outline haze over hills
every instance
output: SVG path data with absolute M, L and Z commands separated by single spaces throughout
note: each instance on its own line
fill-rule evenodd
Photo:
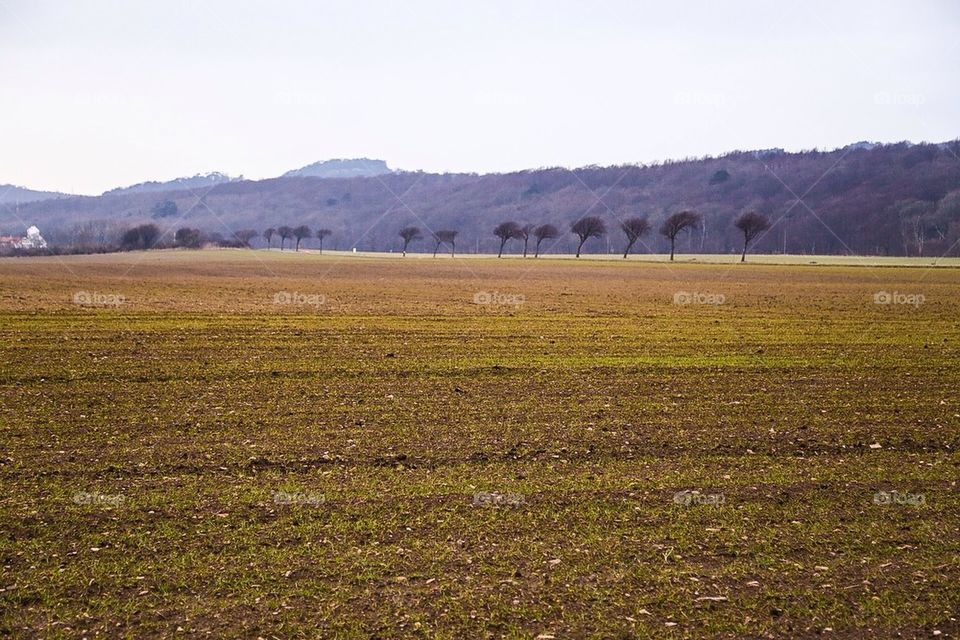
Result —
M 143 193 L 203 189 L 219 184 L 235 181 L 242 180 L 242 176 L 234 178 L 219 172 L 212 172 L 205 174 L 200 174 L 190 177 L 183 177 L 164 182 L 152 181 L 145 182 L 125 187 L 116 188 L 105 192 L 101 195 L 113 195 L 127 193 Z
M 393 172 L 383 160 L 362 158 L 358 159 L 334 159 L 321 161 L 284 173 L 282 177 L 294 177 L 344 178 L 382 175 Z M 233 177 L 220 172 L 212 172 L 188 177 L 182 177 L 167 181 L 149 181 L 125 187 L 120 187 L 106 191 L 101 195 L 114 195 L 126 193 L 144 193 L 189 190 L 205 190 L 214 185 L 244 180 L 243 176 Z
M 614 253 L 622 250 L 623 236 L 617 224 L 628 216 L 648 216 L 655 229 L 636 250 L 663 252 L 667 244 L 655 231 L 665 216 L 681 209 L 693 209 L 704 215 L 703 227 L 678 243 L 678 252 L 727 253 L 738 251 L 743 238 L 731 223 L 739 213 L 752 208 L 769 216 L 775 225 L 756 245 L 757 252 L 900 255 L 955 255 L 960 235 L 960 144 L 955 141 L 937 144 L 879 144 L 862 141 L 837 150 L 790 153 L 777 149 L 732 152 L 723 156 L 628 166 L 538 169 L 504 174 L 435 174 L 419 172 L 390 172 L 371 177 L 324 177 L 293 175 L 258 181 L 228 179 L 197 189 L 121 190 L 94 197 L 75 197 L 29 203 L 14 218 L 10 206 L 0 205 L 0 232 L 19 233 L 23 221 L 38 225 L 49 242 L 65 244 L 74 240 L 81 225 L 99 225 L 102 235 L 141 223 L 154 223 L 171 238 L 178 227 L 188 227 L 229 236 L 235 230 L 300 225 L 334 230 L 323 246 L 331 248 L 386 251 L 398 249 L 398 229 L 416 224 L 427 237 L 431 231 L 446 228 L 459 230 L 457 245 L 461 251 L 489 253 L 497 248 L 492 228 L 501 221 L 556 224 L 563 234 L 551 251 L 568 252 L 574 248 L 568 224 L 588 214 L 603 217 L 609 230 L 605 238 L 588 242 L 585 251 Z M 413 246 L 413 250 L 428 250 L 429 238 Z
M 286 172 L 282 177 L 309 177 L 332 178 L 367 177 L 388 174 L 393 172 L 383 160 L 362 158 L 358 159 L 335 159 L 317 162 L 298 169 Z
M 35 190 L 23 187 L 8 184 L 4 185 L 0 184 L 0 204 L 13 203 L 21 202 L 20 203 L 60 198 L 75 197 L 70 194 L 55 192 Z

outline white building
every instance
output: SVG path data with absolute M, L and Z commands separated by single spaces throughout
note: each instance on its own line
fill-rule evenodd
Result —
M 47 242 L 41 235 L 37 226 L 30 226 L 26 232 L 26 236 L 14 244 L 14 247 L 20 249 L 40 249 L 47 248 Z
M 0 249 L 47 249 L 47 242 L 40 234 L 40 230 L 32 225 L 27 231 L 27 235 L 21 239 L 16 236 L 0 236 Z

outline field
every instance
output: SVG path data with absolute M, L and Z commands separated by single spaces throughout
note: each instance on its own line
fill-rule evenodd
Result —
M 940 267 L 960 267 L 960 258 L 935 256 L 925 257 L 818 255 L 786 254 L 759 254 L 748 256 L 751 264 L 859 266 L 879 267 L 884 266 Z M 678 253 L 675 258 L 676 263 L 736 264 L 740 262 L 740 254 L 686 254 Z M 623 259 L 621 253 L 593 254 L 584 253 L 580 258 L 564 254 L 545 254 L 539 259 L 586 261 L 590 260 L 613 261 L 619 262 Z M 355 252 L 326 250 L 322 253 L 329 257 L 346 257 L 395 258 L 400 256 L 393 252 Z M 641 253 L 631 253 L 626 261 L 669 262 L 669 254 Z M 455 254 L 455 258 L 462 260 L 485 259 L 495 258 L 496 254 Z M 406 259 L 433 259 L 432 253 L 410 253 Z M 313 255 L 320 253 L 315 249 L 302 249 L 301 253 Z M 521 256 L 505 252 L 503 259 L 517 258 Z M 437 258 L 447 257 L 441 250 Z M 509 247 L 515 251 L 521 251 L 516 247 Z M 273 248 L 272 252 L 279 252 L 278 248 Z M 534 254 L 531 249 L 528 259 Z
M 440 638 L 733 637 L 955 637 L 960 631 L 960 456 L 960 269 L 901 266 L 718 264 L 582 260 L 411 259 L 211 250 L 0 260 L 0 483 L 0 634 L 18 637 L 436 637 Z

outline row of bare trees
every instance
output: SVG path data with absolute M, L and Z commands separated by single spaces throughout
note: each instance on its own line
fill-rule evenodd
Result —
M 509 241 L 515 239 L 523 241 L 523 256 L 527 257 L 528 243 L 531 234 L 537 239 L 535 257 L 539 256 L 541 241 L 560 237 L 557 228 L 548 224 L 535 227 L 529 224 L 522 225 L 513 221 L 505 221 L 497 225 L 492 233 L 501 240 L 497 257 L 502 257 L 503 249 Z M 674 260 L 676 239 L 680 234 L 698 229 L 702 222 L 702 216 L 697 212 L 685 210 L 673 214 L 666 218 L 659 228 L 659 233 L 670 241 L 670 260 Z M 741 261 L 745 261 L 748 244 L 771 227 L 769 219 L 759 212 L 752 211 L 741 214 L 733 223 L 745 235 Z M 580 257 L 583 245 L 591 238 L 599 239 L 607 233 L 606 223 L 600 217 L 587 216 L 575 221 L 569 230 L 579 238 L 576 257 Z M 636 243 L 653 229 L 647 217 L 631 217 L 620 222 L 620 229 L 625 234 L 627 242 L 623 257 L 626 258 Z
M 292 227 L 286 225 L 275 228 L 271 227 L 263 231 L 262 236 L 267 241 L 268 248 L 272 248 L 272 240 L 274 236 L 280 237 L 280 246 L 281 252 L 284 248 L 285 242 L 289 239 L 296 241 L 295 250 L 299 252 L 299 247 L 303 239 L 312 237 L 313 233 L 309 226 L 303 225 Z M 319 250 L 322 254 L 324 239 L 333 234 L 332 230 L 325 228 L 321 228 L 316 231 L 316 237 L 319 241 L 320 245 Z
M 504 249 L 510 240 L 523 240 L 523 258 L 527 257 L 531 239 L 534 240 L 534 258 L 539 257 L 542 242 L 561 237 L 558 228 L 551 224 L 536 225 L 519 223 L 514 221 L 503 221 L 494 228 L 493 233 L 500 241 L 497 257 L 502 257 Z M 702 223 L 702 216 L 695 211 L 685 210 L 674 213 L 665 219 L 657 231 L 670 242 L 670 260 L 674 260 L 676 240 L 682 233 L 695 231 Z M 772 226 L 768 217 L 758 212 L 751 211 L 741 214 L 733 224 L 745 235 L 741 261 L 745 261 L 748 245 Z M 576 257 L 580 257 L 584 244 L 591 238 L 600 239 L 607 233 L 606 223 L 598 216 L 586 216 L 572 223 L 569 230 L 579 238 Z M 304 224 L 297 227 L 282 226 L 267 229 L 261 233 L 270 249 L 274 235 L 279 237 L 281 251 L 288 239 L 295 240 L 295 250 L 298 251 L 301 241 L 312 236 L 312 230 Z M 623 257 L 627 257 L 637 242 L 652 230 L 652 225 L 646 217 L 630 217 L 620 222 L 619 227 L 627 239 Z M 435 258 L 442 245 L 450 245 L 451 256 L 455 256 L 455 246 L 458 230 L 442 229 L 429 234 L 434 243 L 433 254 Z M 421 229 L 415 226 L 407 226 L 398 231 L 402 242 L 402 253 L 404 257 L 411 243 L 425 239 Z M 251 230 L 236 232 L 237 239 L 248 247 L 256 232 Z M 322 253 L 324 239 L 332 234 L 331 229 L 321 228 L 316 231 Z
M 523 239 L 523 256 L 527 257 L 530 239 L 534 238 L 536 255 L 538 257 L 542 241 L 559 237 L 559 230 L 553 224 L 547 224 L 536 226 L 531 224 L 521 225 L 513 221 L 502 223 L 495 228 L 494 232 L 501 240 L 498 257 L 502 255 L 503 249 L 507 241 L 514 238 Z M 455 255 L 455 241 L 459 232 L 455 230 L 443 229 L 431 233 L 431 239 L 435 242 L 433 254 L 435 257 L 441 245 L 448 244 L 451 248 L 451 256 Z M 412 242 L 424 239 L 421 229 L 415 226 L 409 226 L 401 229 L 399 235 L 403 241 L 402 253 L 405 257 L 408 247 Z
M 433 255 L 435 257 L 441 245 L 446 244 L 450 245 L 451 249 L 451 256 L 455 255 L 455 246 L 456 238 L 459 233 L 457 230 L 442 229 L 431 233 L 431 238 L 435 243 Z M 407 249 L 412 242 L 424 239 L 420 228 L 415 226 L 409 226 L 401 229 L 399 235 L 403 241 L 402 252 L 403 256 L 406 256 Z
M 535 257 L 539 256 L 542 241 L 559 237 L 559 230 L 553 224 L 546 224 L 537 226 L 530 224 L 521 225 L 515 222 L 507 221 L 496 226 L 493 233 L 501 240 L 498 253 L 500 258 L 507 242 L 512 239 L 523 239 L 523 257 L 527 257 L 529 241 L 532 236 L 535 240 Z

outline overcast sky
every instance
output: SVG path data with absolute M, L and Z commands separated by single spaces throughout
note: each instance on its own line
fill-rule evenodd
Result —
M 0 0 L 0 183 L 92 194 L 117 186 L 213 171 L 263 179 L 321 159 L 362 156 L 385 159 L 391 167 L 411 170 L 497 172 L 539 167 L 644 162 L 758 148 L 834 148 L 853 141 L 943 141 L 960 136 L 960 1 L 706 2 L 541 2 L 505 1 L 445 2 L 122 1 Z

